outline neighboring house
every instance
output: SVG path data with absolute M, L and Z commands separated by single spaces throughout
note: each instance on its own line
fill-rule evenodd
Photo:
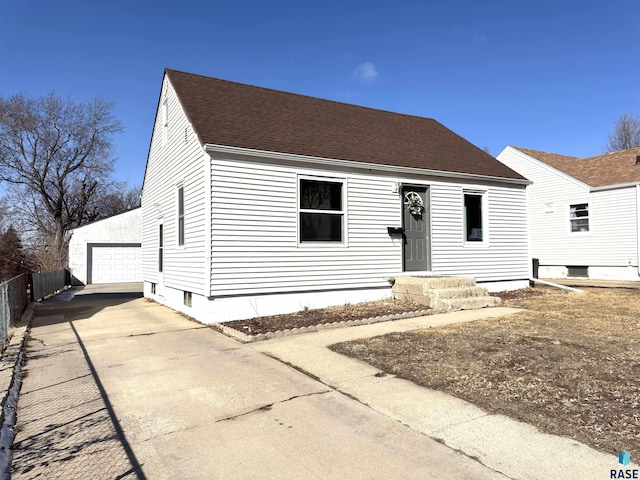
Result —
M 73 284 L 109 283 L 138 282 L 142 281 L 141 258 L 141 208 L 133 210 L 80 227 L 72 230 L 69 245 L 69 266 Z
M 586 277 L 596 279 L 640 280 L 638 262 L 640 244 L 640 148 L 605 154 L 587 158 L 578 158 L 508 146 L 497 157 L 501 162 L 533 181 L 532 185 L 528 187 L 531 253 L 533 258 L 539 259 L 539 277 L 546 278 Z
M 399 114 L 267 89 L 166 69 L 162 84 L 143 185 L 143 274 L 145 295 L 208 323 L 390 297 L 390 275 L 469 275 L 493 290 L 527 286 L 530 273 L 526 211 L 526 179 L 432 119 Z

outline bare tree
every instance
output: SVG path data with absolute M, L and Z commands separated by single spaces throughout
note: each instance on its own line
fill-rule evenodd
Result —
M 613 133 L 609 133 L 608 142 L 605 148 L 607 152 L 611 152 L 629 149 L 640 146 L 640 117 L 628 113 L 624 113 L 616 120 Z
M 123 130 L 120 123 L 112 114 L 113 104 L 100 99 L 84 103 L 70 100 L 64 101 L 52 94 L 38 99 L 30 99 L 20 94 L 7 99 L 0 97 L 0 179 L 15 186 L 21 196 L 22 208 L 32 225 L 46 244 L 50 255 L 59 268 L 64 266 L 67 243 L 66 232 L 86 220 L 88 206 L 97 193 L 101 184 L 108 183 L 113 167 L 113 136 Z
M 87 207 L 87 215 L 85 223 L 99 220 L 123 213 L 136 208 L 140 206 L 140 187 L 136 186 L 130 186 L 126 183 L 117 182 L 112 184 L 107 185 L 99 190 Z

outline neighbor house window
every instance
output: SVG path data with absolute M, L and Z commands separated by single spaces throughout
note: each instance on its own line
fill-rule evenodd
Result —
M 571 232 L 589 232 L 589 207 L 587 203 L 578 204 L 570 205 L 570 224 Z
M 186 291 L 184 291 L 183 294 L 183 301 L 184 305 L 188 307 L 192 307 L 192 292 Z
M 484 238 L 484 225 L 483 198 L 484 194 L 480 192 L 464 192 L 464 213 L 465 235 L 465 240 L 468 242 L 482 242 Z
M 184 207 L 184 187 L 180 186 L 177 192 L 177 196 L 178 230 L 177 228 L 178 236 L 178 245 L 182 246 L 185 242 L 185 230 Z
M 322 180 L 301 178 L 299 186 L 299 242 L 344 242 L 344 201 L 343 196 L 344 182 L 340 180 Z

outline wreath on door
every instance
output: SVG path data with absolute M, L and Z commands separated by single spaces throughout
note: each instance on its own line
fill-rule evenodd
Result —
M 420 195 L 414 191 L 410 191 L 404 194 L 404 203 L 407 207 L 408 211 L 414 216 L 421 216 L 425 209 L 423 201 Z

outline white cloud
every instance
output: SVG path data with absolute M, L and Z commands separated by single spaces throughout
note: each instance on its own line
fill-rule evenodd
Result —
M 378 75 L 376 67 L 370 62 L 365 62 L 357 67 L 354 72 L 354 77 L 362 81 L 369 82 L 374 81 Z

